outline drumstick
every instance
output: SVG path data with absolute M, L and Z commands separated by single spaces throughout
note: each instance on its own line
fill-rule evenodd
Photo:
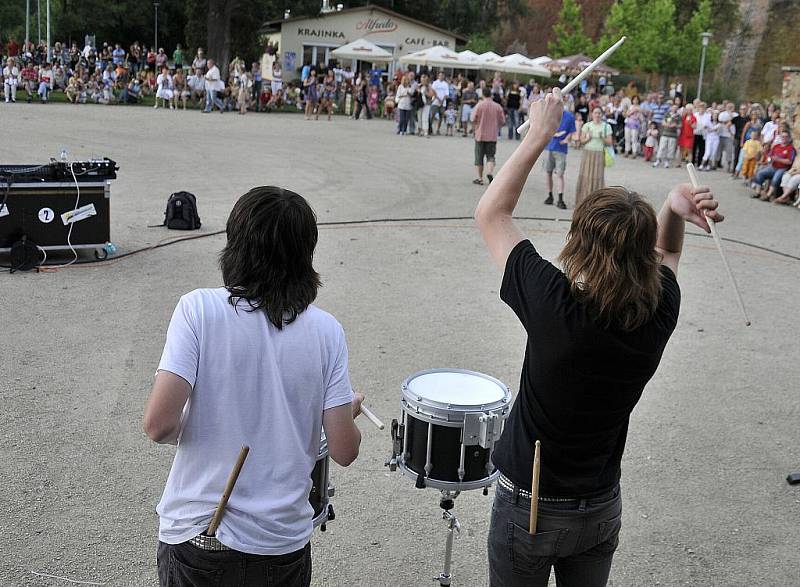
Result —
M 539 440 L 536 440 L 535 445 L 535 450 L 533 462 L 530 505 L 530 526 L 529 533 L 532 535 L 536 533 L 538 506 L 539 483 L 540 471 L 540 463 L 541 457 L 540 453 L 541 449 L 541 444 Z
M 627 37 L 623 37 L 598 57 L 572 80 L 561 90 L 562 95 L 566 95 L 572 91 L 585 78 L 597 67 L 606 61 L 625 41 Z M 530 124 L 530 118 L 517 128 L 517 132 L 521 134 L 529 128 Z
M 744 318 L 746 326 L 750 326 L 751 322 L 748 317 L 740 291 L 723 249 L 721 240 L 715 226 L 715 221 L 706 215 L 706 219 L 710 228 L 711 234 L 718 250 L 736 295 L 739 307 Z M 699 183 L 695 167 L 692 163 L 687 163 L 686 168 L 688 173 L 693 187 L 697 188 Z
M 383 430 L 385 427 L 382 421 L 378 418 L 369 409 L 362 405 L 360 408 L 362 414 L 372 423 L 380 430 Z
M 214 515 L 207 531 L 207 536 L 214 536 L 224 514 L 224 510 L 232 492 L 246 458 L 249 452 L 249 446 L 243 445 L 241 449 L 234 467 L 229 477 L 223 494 L 218 504 Z

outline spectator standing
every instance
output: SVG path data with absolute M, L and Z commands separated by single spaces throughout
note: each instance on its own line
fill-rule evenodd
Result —
M 473 125 L 475 141 L 475 158 L 474 162 L 478 177 L 472 182 L 477 185 L 483 185 L 484 159 L 486 160 L 487 179 L 491 184 L 495 165 L 497 140 L 499 132 L 505 123 L 505 117 L 502 106 L 493 100 L 491 88 L 485 87 L 482 90 L 482 98 L 473 111 Z
M 446 102 L 449 96 L 449 85 L 445 79 L 445 72 L 439 71 L 437 78 L 431 85 L 432 94 L 432 100 L 430 112 L 430 119 L 429 123 L 431 127 L 435 118 L 437 121 L 436 134 L 439 135 L 444 116 Z
M 468 81 L 466 89 L 462 91 L 461 108 L 461 125 L 462 134 L 466 137 L 471 131 L 470 127 L 471 115 L 473 109 L 476 105 L 478 101 L 478 94 L 475 89 L 475 85 L 473 81 Z
M 246 70 L 242 69 L 238 78 L 238 90 L 237 103 L 239 114 L 244 115 L 246 114 L 248 105 L 252 91 L 252 80 L 249 73 Z
M 418 124 L 417 133 L 419 136 L 430 137 L 430 114 L 432 98 L 434 94 L 431 88 L 428 75 L 423 73 L 420 79 L 420 83 L 417 89 L 417 95 L 416 99 Z
M 16 90 L 19 82 L 20 72 L 15 63 L 15 59 L 13 57 L 9 57 L 2 71 L 5 102 L 7 103 L 11 102 L 16 103 Z M 10 46 L 11 41 L 9 41 Z
M 318 90 L 318 82 L 316 74 L 316 69 L 310 69 L 309 74 L 303 81 L 303 89 L 305 101 L 305 120 L 310 120 L 312 114 L 316 112 L 316 116 L 318 120 L 318 114 L 317 109 L 319 97 Z
M 270 87 L 273 98 L 274 99 L 282 94 L 283 89 L 282 72 L 280 61 L 276 60 L 273 62 L 270 79 Z M 266 74 L 262 72 L 266 81 Z
M 732 124 L 732 118 L 731 113 L 727 110 L 723 110 L 719 116 L 719 149 L 717 159 L 719 167 L 724 167 L 724 170 L 733 174 L 735 161 L 734 160 L 733 134 L 734 130 Z
M 197 51 L 196 55 L 192 63 L 192 68 L 195 72 L 199 72 L 199 74 L 204 76 L 208 67 L 208 63 L 206 58 L 202 46 Z
M 654 169 L 663 161 L 665 169 L 669 167 L 669 161 L 675 157 L 679 127 L 681 123 L 681 119 L 676 105 L 672 104 L 668 112 L 662 120 L 661 127 L 661 134 L 656 161 L 653 164 Z
M 183 61 L 184 57 L 182 48 L 180 43 L 178 43 L 174 51 L 172 56 L 174 64 L 175 69 L 183 69 Z
M 681 118 L 681 123 L 678 141 L 678 147 L 680 151 L 680 160 L 683 162 L 691 162 L 695 137 L 694 131 L 697 124 L 697 119 L 694 114 L 693 107 L 690 103 L 689 105 L 685 106 L 683 115 Z
M 153 46 L 146 52 L 146 66 L 151 72 L 155 71 L 157 55 Z
M 581 127 L 581 142 L 583 146 L 583 154 L 576 189 L 576 208 L 583 199 L 598 189 L 605 187 L 604 171 L 605 167 L 605 147 L 613 144 L 613 136 L 611 126 L 603 120 L 602 110 L 596 107 L 592 112 L 592 120 Z
M 130 70 L 134 75 L 140 69 L 140 65 L 142 54 L 142 50 L 137 40 L 129 47 L 129 64 Z
M 10 58 L 16 58 L 19 53 L 19 46 L 14 37 L 11 36 L 6 46 L 7 52 L 7 56 Z
M 159 48 L 155 59 L 156 71 L 161 71 L 163 67 L 167 66 L 168 57 L 163 48 Z
M 332 122 L 332 114 L 334 106 L 336 91 L 336 86 L 334 74 L 329 69 L 324 78 L 322 86 L 322 98 L 320 106 L 320 110 L 327 111 L 327 120 Z
M 520 135 L 516 130 L 519 125 L 519 110 L 521 106 L 521 96 L 518 82 L 513 81 L 505 97 L 505 105 L 508 134 L 508 140 L 515 139 L 520 140 Z
M 707 131 L 711 125 L 711 112 L 707 110 L 705 101 L 697 103 L 697 111 L 695 115 L 696 119 L 696 125 L 694 129 L 694 138 L 692 156 L 692 162 L 699 168 L 702 164 L 706 146 L 705 141 Z
M 640 135 L 643 125 L 643 117 L 639 105 L 632 103 L 625 116 L 624 129 L 624 138 L 625 142 L 624 151 L 626 157 L 631 157 L 635 159 L 638 156 L 640 144 Z M 638 102 L 638 97 L 635 101 Z
M 256 112 L 260 112 L 261 108 L 260 98 L 262 91 L 263 78 L 259 62 L 252 62 L 251 66 L 252 84 L 252 95 L 251 97 L 255 105 Z
M 661 126 L 666 115 L 670 110 L 671 102 L 665 102 L 664 99 L 663 93 L 658 93 L 656 96 L 656 100 L 652 110 L 652 119 L 661 130 Z
M 402 135 L 406 135 L 408 130 L 408 124 L 410 119 L 413 114 L 412 105 L 412 100 L 409 77 L 408 75 L 403 75 L 400 84 L 397 89 L 396 97 L 399 116 L 397 134 Z
M 224 104 L 217 96 L 218 92 L 224 89 L 224 84 L 221 80 L 220 72 L 213 59 L 208 59 L 206 63 L 208 69 L 204 76 L 204 85 L 206 99 L 204 113 L 210 113 L 214 106 L 218 106 L 220 113 L 224 113 Z
M 124 65 L 126 57 L 126 53 L 124 49 L 122 49 L 120 44 L 116 43 L 111 55 L 113 64 L 116 66 Z
M 715 165 L 717 152 L 719 144 L 719 136 L 720 124 L 718 118 L 718 113 L 715 109 L 711 114 L 711 120 L 705 130 L 705 151 L 703 157 L 702 163 L 699 169 L 703 171 L 709 171 L 713 169 Z
M 764 123 L 762 131 L 761 130 L 762 143 L 765 149 L 769 149 L 770 148 L 778 130 L 778 123 L 780 116 L 780 109 L 773 109 L 768 121 Z
M 545 149 L 546 153 L 545 166 L 546 180 L 548 195 L 544 202 L 547 206 L 554 204 L 553 191 L 553 175 L 555 172 L 558 191 L 558 198 L 556 206 L 561 209 L 567 208 L 563 198 L 565 183 L 565 173 L 570 137 L 576 132 L 575 117 L 568 109 L 566 96 L 562 96 L 564 103 L 564 109 L 559 127 Z

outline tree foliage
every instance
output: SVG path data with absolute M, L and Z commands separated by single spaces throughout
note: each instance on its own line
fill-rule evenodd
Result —
M 667 76 L 683 73 L 693 73 L 699 70 L 701 45 L 700 32 L 711 29 L 711 0 L 701 0 L 685 25 L 678 26 L 675 0 L 617 0 L 611 8 L 605 22 L 604 32 L 598 44 L 598 49 L 602 50 L 615 42 L 624 34 L 628 40 L 609 58 L 609 65 L 628 71 L 638 71 L 648 73 L 657 73 Z M 719 46 L 712 42 L 709 46 L 706 59 L 710 67 L 719 59 L 720 51 Z
M 564 0 L 556 23 L 553 28 L 553 39 L 548 44 L 548 52 L 551 57 L 555 58 L 582 53 L 590 52 L 593 47 L 592 41 L 585 33 L 581 13 L 581 7 L 576 0 Z

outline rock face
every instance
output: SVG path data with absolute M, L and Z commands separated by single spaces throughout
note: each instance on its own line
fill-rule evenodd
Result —
M 782 66 L 800 65 L 800 26 L 800 0 L 738 0 L 738 11 L 721 9 L 714 14 L 718 30 L 715 41 L 723 47 L 722 61 L 710 74 L 709 83 L 717 84 L 725 95 L 737 98 L 765 99 L 780 95 L 783 77 Z M 510 14 L 504 19 L 496 34 L 497 47 L 501 52 L 512 47 L 516 52 L 522 49 L 530 56 L 547 55 L 547 45 L 562 4 L 562 0 L 528 0 L 528 14 L 524 17 Z M 614 0 L 580 0 L 585 32 L 595 40 L 600 35 L 606 15 Z

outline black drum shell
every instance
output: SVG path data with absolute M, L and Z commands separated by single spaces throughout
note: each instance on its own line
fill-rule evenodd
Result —
M 315 520 L 326 509 L 329 502 L 328 490 L 329 470 L 329 458 L 327 450 L 324 455 L 318 457 L 311 475 L 312 487 L 309 496 L 309 501 L 314 511 L 314 516 Z
M 490 476 L 490 471 L 486 469 L 490 458 L 490 450 L 477 445 L 465 447 L 464 478 L 460 481 L 458 474 L 460 459 L 462 428 L 432 424 L 432 448 L 431 455 L 432 469 L 428 477 L 433 480 L 458 483 L 483 480 Z M 406 412 L 406 443 L 404 449 L 406 467 L 419 474 L 424 474 L 427 454 L 428 423 Z

